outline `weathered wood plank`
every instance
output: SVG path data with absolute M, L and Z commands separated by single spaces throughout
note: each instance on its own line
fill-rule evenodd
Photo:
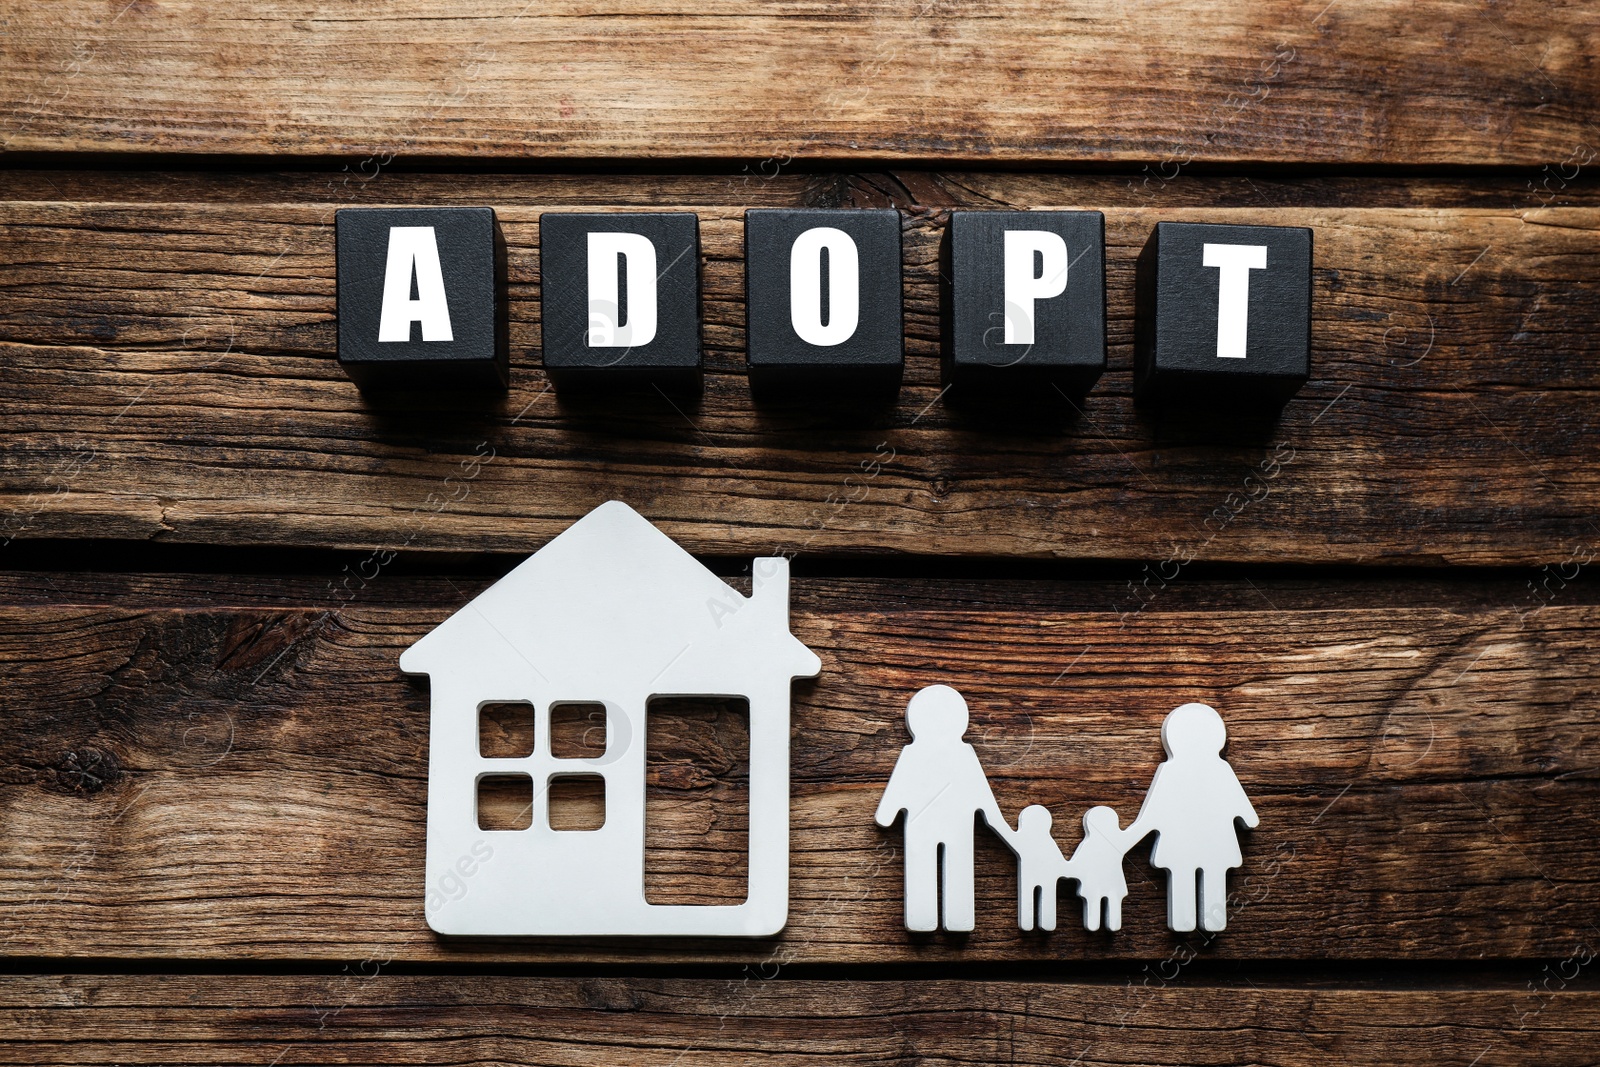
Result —
M 1134 973 L 1126 983 L 776 980 L 755 973 L 729 980 L 389 976 L 375 963 L 336 977 L 10 976 L 0 978 L 0 1063 L 441 1063 L 512 1062 L 526 1064 L 759 1064 L 1012 1063 L 1063 1065 L 1192 1064 L 1370 1065 L 1388 1067 L 1397 1062 L 1570 1065 L 1593 1064 L 1593 1033 L 1600 1024 L 1600 996 L 1581 982 L 1468 989 L 1299 988 L 1196 984 L 1204 978 L 1179 968 L 1160 980 Z
M 919 159 L 1009 161 L 1135 161 L 1178 170 L 1192 162 L 1539 165 L 1594 146 L 1600 14 L 1582 2 L 1496 4 L 1443 0 L 1400 7 L 1371 0 L 1337 4 L 1187 0 L 1118 9 L 1047 2 L 952 4 L 790 2 L 776 5 L 733 0 L 707 5 L 485 2 L 466 14 L 428 0 L 342 7 L 336 16 L 297 0 L 255 4 L 245 13 L 192 0 L 118 4 L 65 0 L 47 5 L 12 3 L 5 10 L 6 62 L 0 65 L 0 146 L 13 152 L 167 153 L 422 159 Z
M 1592 167 L 1553 164 L 1534 171 L 1473 171 L 1470 176 L 1273 172 L 1237 174 L 1185 170 L 1168 176 L 1134 169 L 1106 173 L 903 169 L 878 172 L 750 165 L 721 172 L 645 173 L 562 171 L 523 173 L 464 173 L 361 167 L 359 162 L 328 171 L 246 170 L 0 169 L 0 186 L 13 201 L 148 203 L 306 203 L 416 205 L 625 206 L 658 208 L 683 203 L 738 207 L 846 206 L 951 207 L 1024 207 L 1037 203 L 1071 203 L 1097 207 L 1343 207 L 1528 209 L 1600 205 L 1600 184 Z
M 8 202 L 0 222 L 0 360 L 2 536 L 516 552 L 540 542 L 607 497 L 625 498 L 693 550 L 712 555 L 770 552 L 1222 561 L 1517 565 L 1561 562 L 1593 539 L 1600 488 L 1593 337 L 1600 333 L 1600 211 L 1590 208 L 1107 208 L 1110 369 L 1082 409 L 1051 394 L 1030 410 L 964 406 L 941 392 L 937 366 L 937 251 L 946 216 L 922 202 L 1067 204 L 1078 185 L 1037 177 L 965 186 L 778 181 L 749 202 L 901 200 L 906 206 L 908 379 L 893 410 L 873 414 L 755 408 L 744 380 L 740 195 L 717 177 L 701 206 L 709 383 L 698 407 L 653 394 L 608 401 L 558 401 L 538 370 L 537 205 L 520 200 L 499 208 L 509 243 L 514 389 L 488 408 L 366 404 L 334 363 L 332 204 Z M 1158 217 L 1307 225 L 1317 228 L 1313 379 L 1275 424 L 1152 417 L 1130 401 L 1133 258 Z
M 1014 610 L 1008 582 L 952 595 L 930 582 L 908 604 L 806 606 L 831 595 L 827 581 L 798 582 L 794 632 L 824 658 L 821 679 L 795 687 L 791 923 L 779 940 L 709 944 L 443 944 L 426 930 L 420 910 L 428 696 L 396 669 L 397 653 L 449 611 L 346 599 L 344 590 L 297 608 L 231 607 L 213 587 L 190 607 L 59 605 L 0 607 L 0 660 L 8 665 L 0 728 L 0 896 L 6 918 L 3 952 L 13 957 L 296 958 L 437 960 L 879 962 L 1165 958 L 1174 952 L 1238 959 L 1561 958 L 1592 926 L 1600 898 L 1600 713 L 1599 606 L 1561 601 L 1540 609 L 1370 606 L 1319 610 Z M 970 699 L 975 743 L 1008 815 L 1035 801 L 1055 811 L 1064 848 L 1075 844 L 1077 816 L 1095 802 L 1133 811 L 1159 759 L 1158 723 L 1175 703 L 1203 698 L 1223 710 L 1232 732 L 1231 759 L 1264 821 L 1249 838 L 1228 931 L 1211 944 L 1179 941 L 1164 930 L 1164 893 L 1139 852 L 1131 860 L 1125 930 L 1113 939 L 1064 928 L 1046 939 L 1017 933 L 1009 855 L 985 838 L 980 846 L 979 929 L 967 939 L 909 938 L 901 926 L 898 836 L 872 827 L 871 813 L 900 746 L 905 699 L 934 680 L 957 685 Z
M 1031 564 L 959 567 L 942 560 L 870 561 L 845 567 L 879 573 L 872 576 L 843 576 L 829 562 L 800 557 L 793 563 L 790 601 L 794 610 L 816 615 L 866 611 L 984 611 L 999 605 L 1011 611 L 1063 614 L 1110 612 L 1128 620 L 1147 612 L 1366 610 L 1375 605 L 1445 611 L 1465 616 L 1510 608 L 1529 616 L 1548 606 L 1600 605 L 1600 585 L 1581 556 L 1567 565 L 1515 572 L 1451 569 L 1417 572 L 1340 570 L 1334 577 L 1298 568 L 1251 568 L 1243 579 L 1232 569 L 1191 567 L 1165 583 L 1137 564 L 1049 568 Z M 127 610 L 189 609 L 199 605 L 276 610 L 347 604 L 447 613 L 485 589 L 525 557 L 480 555 L 442 575 L 436 566 L 418 573 L 426 558 L 399 559 L 373 574 L 363 558 L 343 553 L 295 553 L 287 564 L 269 552 L 160 546 L 157 551 L 130 554 L 96 544 L 96 559 L 106 570 L 66 572 L 48 569 L 36 556 L 82 561 L 80 546 L 72 542 L 18 542 L 6 549 L 4 561 L 34 569 L 0 572 L 0 604 L 16 607 L 109 606 Z M 701 560 L 741 589 L 747 588 L 750 560 Z M 185 572 L 178 567 L 211 563 L 211 573 Z M 1004 576 L 1005 571 L 1027 571 L 1028 577 Z M 173 569 L 154 573 L 157 563 Z

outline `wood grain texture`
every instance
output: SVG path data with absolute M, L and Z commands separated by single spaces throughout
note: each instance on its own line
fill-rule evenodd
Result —
M 619 174 L 616 170 L 473 173 L 402 169 L 398 162 L 382 166 L 355 161 L 318 170 L 53 169 L 46 166 L 0 169 L 7 200 L 164 203 L 306 203 L 430 205 L 614 205 L 660 207 L 692 202 L 731 207 L 850 206 L 948 207 L 1025 206 L 1032 202 L 1065 202 L 1099 206 L 1506 208 L 1600 206 L 1600 183 L 1592 166 L 1555 164 L 1533 171 L 1471 171 L 1461 174 L 1353 174 L 1334 169 L 1234 174 L 1188 169 L 1173 175 L 1133 168 L 1100 172 L 894 169 L 870 172 L 752 165 L 717 171 Z
M 1583 2 L 1484 4 L 1458 0 L 1399 5 L 1373 0 L 1321 3 L 1184 0 L 1115 8 L 1034 0 L 1004 4 L 720 0 L 687 6 L 652 0 L 615 5 L 490 0 L 465 13 L 430 0 L 344 5 L 335 12 L 298 0 L 254 4 L 245 12 L 192 0 L 28 3 L 5 4 L 5 61 L 0 67 L 0 142 L 9 152 L 364 157 L 379 160 L 923 159 L 1028 162 L 1139 161 L 1176 169 L 1195 162 L 1540 165 L 1594 144 L 1600 14 Z
M 1107 207 L 1110 369 L 1082 407 L 1051 394 L 1017 406 L 975 406 L 941 390 L 937 364 L 937 254 L 949 206 L 1099 206 L 1070 178 L 905 175 L 891 179 L 612 178 L 584 187 L 560 180 L 448 179 L 341 184 L 349 176 L 278 186 L 293 202 L 272 202 L 273 180 L 257 180 L 238 203 L 218 202 L 230 180 L 212 179 L 209 200 L 145 203 L 153 179 L 132 179 L 133 201 L 13 201 L 0 206 L 0 444 L 0 536 L 440 551 L 527 551 L 608 497 L 626 500 L 695 552 L 1227 561 L 1513 565 L 1559 563 L 1600 534 L 1593 517 L 1600 498 L 1599 367 L 1590 355 L 1600 324 L 1600 209 L 1546 206 L 1521 194 L 1504 208 L 1292 206 L 1296 186 L 1269 189 L 1266 207 L 1195 208 L 1193 191 L 1121 187 L 1138 206 Z M 496 203 L 508 238 L 514 386 L 507 397 L 476 408 L 430 399 L 375 406 L 362 400 L 335 362 L 332 211 L 345 203 L 379 203 L 390 188 L 397 201 Z M 1157 218 L 1314 226 L 1316 234 L 1312 380 L 1276 422 L 1143 413 L 1130 401 L 1133 259 Z M 743 205 L 892 203 L 905 208 L 908 373 L 897 403 L 883 412 L 755 407 L 744 379 Z M 539 364 L 537 217 L 544 206 L 640 206 L 669 198 L 701 212 L 708 384 L 698 405 L 655 394 L 579 402 L 549 394 Z M 1299 195 L 1345 202 L 1347 194 L 1314 186 Z
M 1364 608 L 1273 610 L 1220 610 L 1050 611 L 1004 581 L 953 593 L 929 581 L 904 604 L 866 605 L 820 580 L 798 582 L 794 632 L 824 659 L 820 680 L 795 686 L 790 924 L 781 938 L 754 942 L 454 944 L 435 939 L 421 920 L 428 694 L 398 674 L 396 656 L 450 609 L 348 599 L 342 589 L 299 607 L 229 606 L 227 595 L 201 581 L 188 608 L 125 598 L 112 578 L 104 602 L 61 594 L 56 604 L 0 607 L 0 660 L 8 664 L 0 720 L 0 884 L 6 956 L 30 958 L 299 959 L 434 961 L 878 963 L 1165 959 L 1176 953 L 1234 960 L 1564 958 L 1592 930 L 1600 900 L 1600 667 L 1591 653 L 1600 634 L 1600 606 L 1559 601 L 1541 609 L 1395 606 L 1380 598 Z M 1264 821 L 1247 839 L 1228 931 L 1213 941 L 1179 939 L 1164 930 L 1164 894 L 1141 849 L 1130 857 L 1125 929 L 1115 939 L 1066 928 L 1046 938 L 1017 932 L 1010 855 L 981 836 L 978 929 L 968 937 L 909 937 L 901 927 L 899 835 L 875 829 L 871 814 L 904 737 L 901 715 L 910 693 L 937 680 L 958 686 L 970 700 L 974 743 L 1009 816 L 1031 802 L 1049 806 L 1068 850 L 1086 807 L 1108 802 L 1129 818 L 1160 759 L 1159 721 L 1178 702 L 1209 700 L 1230 724 L 1230 757 Z M 690 775 L 680 783 L 685 797 L 710 781 Z
M 1519 985 L 1484 989 L 1268 988 L 1208 985 L 1191 971 L 1162 982 L 794 981 L 747 975 L 728 980 L 548 979 L 521 977 L 393 977 L 375 967 L 333 977 L 19 976 L 0 977 L 0 1062 L 11 1064 L 190 1063 L 457 1063 L 714 1065 L 1010 1063 L 1086 1067 L 1162 1064 L 1388 1067 L 1399 1062 L 1564 1066 L 1593 1063 L 1593 1033 L 1600 1024 L 1600 996 L 1588 988 L 1536 994 Z

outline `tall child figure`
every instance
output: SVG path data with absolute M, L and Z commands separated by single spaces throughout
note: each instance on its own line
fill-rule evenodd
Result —
M 909 931 L 933 931 L 941 926 L 948 931 L 973 931 L 975 924 L 974 834 L 976 814 L 1014 851 L 1013 831 L 1000 812 L 974 748 L 962 740 L 968 724 L 968 707 L 959 692 L 946 685 L 934 685 L 918 691 L 909 702 L 905 720 L 913 740 L 901 751 L 875 815 L 876 824 L 887 829 L 904 811 L 905 921 Z
M 1196 929 L 1197 903 L 1203 930 L 1220 932 L 1226 925 L 1226 871 L 1242 864 L 1236 822 L 1254 829 L 1260 821 L 1230 765 L 1219 755 L 1226 742 L 1226 727 L 1215 709 L 1199 702 L 1176 707 L 1165 719 L 1160 736 L 1168 759 L 1158 766 L 1137 819 L 1127 832 L 1130 845 L 1153 831 L 1159 834 L 1151 855 L 1151 864 L 1168 872 L 1169 928 L 1180 933 Z
M 1060 880 L 1074 876 L 1072 870 L 1051 833 L 1053 819 L 1047 808 L 1036 804 L 1025 807 L 1019 814 L 1012 845 L 1018 861 L 1018 921 L 1020 929 L 1052 931 L 1056 929 L 1056 906 Z

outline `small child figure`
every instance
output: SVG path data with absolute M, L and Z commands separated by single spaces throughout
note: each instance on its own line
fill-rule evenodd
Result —
M 1119 931 L 1121 923 L 1121 904 L 1128 892 L 1122 865 L 1125 854 L 1139 839 L 1132 837 L 1133 829 L 1121 830 L 1117 813 L 1111 807 L 1097 806 L 1086 812 L 1083 821 L 1085 835 L 1069 861 L 1070 877 L 1076 878 L 1084 907 L 1084 927 L 1090 931 L 1099 931 L 1104 909 L 1106 929 Z
M 1030 805 L 1021 811 L 1011 844 L 1018 857 L 1018 925 L 1024 931 L 1038 929 L 1053 931 L 1056 926 L 1056 905 L 1059 880 L 1070 875 L 1069 866 L 1051 832 L 1052 816 L 1043 805 Z

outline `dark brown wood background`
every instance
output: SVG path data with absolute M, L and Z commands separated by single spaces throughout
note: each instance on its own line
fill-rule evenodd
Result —
M 895 2 L 201 3 L 196 0 L 4 0 L 0 19 L 0 1061 L 26 1063 L 524 1063 L 1597 1064 L 1600 1045 L 1600 185 L 1600 7 L 1582 2 L 1178 0 L 1148 4 Z M 427 689 L 398 674 L 398 652 L 575 518 L 606 499 L 624 499 L 738 585 L 752 555 L 794 553 L 793 626 L 825 668 L 794 691 L 792 916 L 781 938 L 746 942 L 446 943 L 422 921 Z M 1229 720 L 1233 761 L 1264 821 L 1248 839 L 1228 931 L 1214 938 L 1169 934 L 1159 882 L 1136 852 L 1121 935 L 1019 933 L 1007 854 L 980 846 L 979 927 L 970 937 L 911 937 L 901 928 L 898 838 L 871 825 L 911 692 L 939 680 L 961 688 L 1002 808 L 1048 804 L 1068 849 L 1088 804 L 1133 806 L 1159 759 L 1158 723 L 1175 703 L 1207 699 Z M 1131 404 L 1132 261 L 1158 219 L 1314 226 L 1313 379 L 1277 418 L 1154 417 Z M 336 364 L 332 212 L 389 203 L 493 205 L 508 237 L 513 386 L 489 404 L 363 401 Z M 898 206 L 905 224 L 907 378 L 892 410 L 759 409 L 743 376 L 742 211 L 783 206 Z M 951 208 L 1053 206 L 1106 211 L 1110 369 L 1086 401 L 973 406 L 938 378 L 938 247 Z M 701 400 L 557 398 L 539 368 L 539 213 L 574 206 L 697 210 L 703 236 L 707 385 Z M 738 835 L 688 812 L 738 777 L 737 730 L 689 715 L 660 739 L 681 772 L 663 781 L 661 893 L 716 900 L 738 884 Z

